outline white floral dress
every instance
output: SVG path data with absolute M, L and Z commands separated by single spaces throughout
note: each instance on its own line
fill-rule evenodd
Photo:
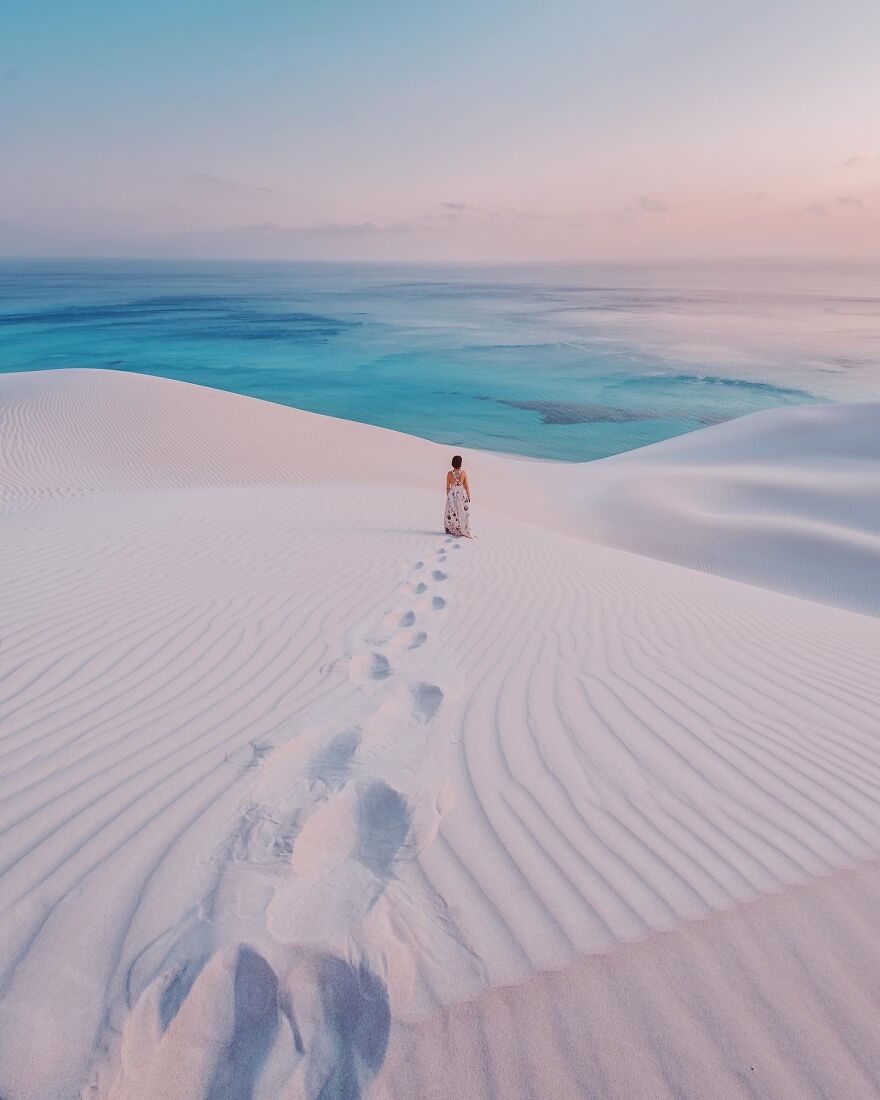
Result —
M 470 505 L 466 491 L 463 484 L 463 470 L 453 468 L 451 484 L 447 496 L 445 515 L 445 530 L 448 535 L 471 537 Z

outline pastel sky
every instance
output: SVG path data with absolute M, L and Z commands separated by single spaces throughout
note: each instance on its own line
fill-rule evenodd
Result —
M 880 6 L 879 0 L 467 0 L 322 0 L 150 0 L 45 0 L 7 5 L 0 22 L 0 254 L 438 260 L 576 260 L 770 255 L 876 257 L 880 254 Z

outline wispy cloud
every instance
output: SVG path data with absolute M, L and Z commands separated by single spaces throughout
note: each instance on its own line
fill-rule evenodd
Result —
M 412 223 L 402 222 L 393 222 L 384 224 L 371 221 L 341 223 L 329 222 L 295 228 L 291 231 L 305 236 L 320 237 L 369 237 L 412 232 L 413 227 Z
M 480 206 L 461 200 L 442 201 L 423 216 L 421 224 L 428 226 L 439 227 L 453 223 L 466 223 L 473 226 L 478 225 L 510 226 L 519 223 L 541 221 L 573 225 L 582 223 L 578 215 L 562 213 L 557 214 L 506 207 L 493 208 Z
M 638 209 L 646 213 L 667 213 L 669 208 L 667 203 L 661 198 L 655 196 L 643 195 L 638 198 Z
M 264 221 L 204 231 L 198 235 L 215 238 L 272 239 L 280 241 L 285 240 L 292 242 L 310 240 L 345 238 L 364 238 L 411 233 L 418 223 L 406 222 L 378 223 L 371 221 L 345 222 L 324 222 L 311 224 L 293 225 L 269 221 Z
M 276 190 L 270 187 L 245 183 L 229 179 L 206 172 L 196 172 L 186 175 L 186 180 L 210 191 L 227 195 L 241 195 L 259 193 L 273 195 L 277 194 Z
M 624 223 L 638 221 L 644 216 L 651 217 L 668 213 L 670 208 L 666 200 L 656 195 L 642 194 L 633 202 L 627 204 L 612 215 L 613 219 Z
M 422 212 L 414 211 L 398 218 L 343 221 L 289 222 L 271 219 L 256 220 L 176 233 L 165 238 L 164 250 L 173 254 L 194 254 L 295 257 L 446 254 L 458 247 L 457 242 L 475 233 L 490 242 L 521 226 L 537 221 L 552 221 L 560 225 L 579 227 L 583 222 L 575 215 L 553 215 L 525 210 L 481 207 L 462 199 L 450 199 L 437 202 Z

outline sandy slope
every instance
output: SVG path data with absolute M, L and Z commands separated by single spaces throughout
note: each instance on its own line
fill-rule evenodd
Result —
M 791 408 L 760 413 L 594 464 L 589 495 L 590 535 L 609 544 L 845 608 L 880 615 L 880 404 L 867 403 L 859 405 Z
M 0 1097 L 209 1097 L 500 1096 L 875 1096 L 880 1037 L 866 1022 L 880 1000 L 880 959 L 869 928 L 879 889 L 874 863 L 880 846 L 880 624 L 877 611 L 878 447 L 868 406 L 764 414 L 584 468 L 474 455 L 468 461 L 481 509 L 478 543 L 453 543 L 436 533 L 448 449 L 408 437 L 158 379 L 83 370 L 0 377 L 3 560 L 0 815 Z

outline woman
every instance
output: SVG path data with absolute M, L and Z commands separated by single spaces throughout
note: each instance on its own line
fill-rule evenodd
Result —
M 446 488 L 447 498 L 445 516 L 445 530 L 447 534 L 472 538 L 470 518 L 470 503 L 471 499 L 467 473 L 462 468 L 462 457 L 457 455 L 452 458 L 452 466 L 446 477 Z

